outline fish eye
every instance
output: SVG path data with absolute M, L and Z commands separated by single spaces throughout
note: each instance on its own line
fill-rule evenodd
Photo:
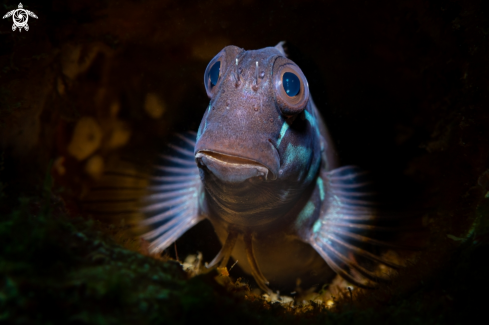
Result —
M 225 54 L 224 49 L 214 57 L 208 64 L 204 74 L 204 82 L 207 94 L 209 98 L 213 97 L 219 83 L 220 83 L 222 72 L 225 68 Z
M 220 88 L 219 86 L 222 81 L 223 83 L 229 69 L 231 59 L 234 64 L 234 59 L 245 50 L 239 48 L 235 46 L 230 45 L 221 50 L 208 64 L 205 70 L 204 75 L 204 83 L 207 95 L 211 99 L 213 98 Z
M 217 84 L 220 74 L 220 69 L 221 63 L 222 62 L 218 61 L 214 63 L 209 72 L 209 76 L 210 84 L 211 88 L 215 86 Z
M 306 108 L 309 98 L 309 90 L 307 80 L 299 67 L 294 63 L 288 59 L 282 57 L 278 57 L 274 64 L 273 80 L 275 91 L 275 100 L 283 115 L 291 117 L 300 113 Z
M 300 82 L 298 77 L 294 74 L 290 72 L 285 72 L 283 75 L 282 80 L 282 84 L 285 92 L 289 97 L 293 97 L 298 95 L 300 91 Z

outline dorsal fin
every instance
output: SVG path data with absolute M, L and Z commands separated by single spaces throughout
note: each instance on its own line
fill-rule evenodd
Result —
M 284 47 L 285 47 L 286 42 L 285 41 L 281 41 L 274 47 L 278 50 L 286 57 L 288 57 L 288 55 L 287 55 Z

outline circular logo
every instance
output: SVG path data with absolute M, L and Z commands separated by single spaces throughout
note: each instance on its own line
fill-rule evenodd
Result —
M 28 20 L 28 15 L 25 10 L 21 9 L 17 9 L 15 13 L 13 15 L 13 19 L 14 23 L 18 28 L 22 28 L 23 27 L 27 24 Z

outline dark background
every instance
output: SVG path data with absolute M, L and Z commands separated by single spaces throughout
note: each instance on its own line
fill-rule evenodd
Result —
M 7 211 L 15 206 L 19 196 L 36 193 L 36 186 L 44 177 L 50 161 L 56 163 L 52 172 L 56 185 L 63 188 L 62 198 L 70 216 L 86 215 L 79 203 L 99 178 L 85 171 L 90 157 L 97 155 L 105 161 L 102 171 L 111 169 L 112 161 L 125 157 L 149 161 L 171 132 L 188 129 L 196 130 L 208 102 L 203 85 L 203 73 L 208 62 L 225 46 L 234 45 L 247 49 L 256 49 L 287 41 L 293 59 L 303 70 L 310 84 L 311 93 L 331 132 L 343 164 L 359 164 L 375 172 L 394 200 L 401 198 L 423 213 L 423 220 L 433 236 L 431 246 L 442 261 L 446 261 L 470 231 L 474 221 L 487 219 L 481 209 L 487 189 L 489 160 L 488 46 L 489 34 L 489 2 L 481 1 L 272 1 L 28 1 L 23 7 L 36 13 L 39 19 L 29 18 L 30 31 L 11 32 L 12 19 L 2 19 L 0 27 L 0 138 L 2 150 L 1 192 Z M 94 118 L 102 131 L 102 144 L 87 157 L 77 161 L 68 149 L 76 122 L 87 116 Z M 182 252 L 193 252 L 212 239 L 190 232 L 182 245 Z M 151 118 L 145 110 L 148 93 L 156 94 L 164 111 L 161 117 Z M 117 123 L 122 123 L 131 136 L 119 146 L 107 145 Z M 3 0 L 2 13 L 17 8 L 17 2 Z M 434 267 L 427 277 L 432 277 L 439 270 Z M 479 230 L 479 243 L 484 237 L 484 230 Z M 461 240 L 447 238 L 447 233 Z

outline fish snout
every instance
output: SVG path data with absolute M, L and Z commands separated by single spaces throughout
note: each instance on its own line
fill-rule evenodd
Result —
M 199 168 L 206 167 L 208 171 L 223 182 L 232 183 L 240 183 L 248 180 L 255 181 L 276 179 L 276 175 L 268 168 L 264 165 L 254 160 L 250 159 L 226 154 L 208 150 L 201 150 L 196 153 L 195 158 L 199 167 Z

